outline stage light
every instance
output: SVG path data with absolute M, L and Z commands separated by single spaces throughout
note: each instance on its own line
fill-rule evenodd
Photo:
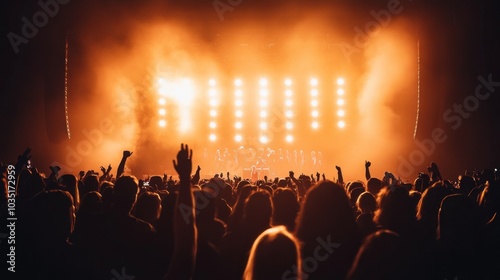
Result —
M 341 122 L 340 120 L 337 124 L 339 128 L 344 128 L 345 126 L 345 122 L 341 120 Z
M 163 109 L 159 109 L 158 114 L 162 116 L 164 116 L 166 114 L 166 110 L 162 108 Z
M 343 110 L 338 110 L 337 112 L 337 116 L 342 117 L 346 116 L 345 115 L 345 111 Z
M 209 92 L 209 96 L 212 97 L 216 95 L 216 90 L 215 89 L 211 89 L 207 92 Z
M 289 89 L 285 90 L 285 94 L 288 98 L 289 97 L 293 95 L 293 91 Z
M 337 84 L 340 85 L 344 85 L 345 82 L 343 78 L 338 78 L 337 80 Z
M 237 89 L 235 92 L 235 96 L 237 97 L 241 97 L 243 95 L 243 91 L 241 89 Z
M 261 78 L 259 82 L 260 86 L 267 86 L 268 83 L 267 79 L 263 78 Z
M 265 130 L 269 127 L 268 126 L 266 122 L 261 122 L 260 125 L 260 129 Z
M 239 134 L 235 135 L 235 138 L 234 138 L 236 142 L 241 142 L 242 140 L 242 136 Z
M 242 127 L 242 122 L 239 121 L 235 123 L 235 128 L 237 129 L 241 129 Z
M 260 117 L 262 118 L 266 118 L 268 114 L 267 111 L 263 110 L 261 111 L 260 112 Z
M 160 86 L 158 90 L 158 93 L 162 96 L 166 96 L 168 92 L 167 87 L 165 86 Z
M 213 142 L 214 141 L 216 140 L 216 135 L 214 134 L 210 134 L 209 136 L 209 140 Z
M 216 81 L 214 79 L 210 79 L 209 81 L 209 85 L 211 86 L 215 86 L 216 85 Z
M 236 87 L 237 85 L 238 87 L 242 85 L 242 83 L 241 79 L 235 79 L 234 83 Z
M 264 99 L 261 99 L 259 103 L 260 106 L 262 107 L 266 107 L 268 105 L 268 101 Z
M 294 127 L 293 126 L 292 122 L 288 121 L 287 121 L 285 125 L 286 129 L 290 130 Z
M 260 89 L 259 94 L 260 92 L 260 96 L 266 97 L 268 94 L 268 90 L 266 89 Z
M 293 105 L 293 103 L 291 99 L 287 99 L 285 102 L 285 105 L 289 107 Z
M 216 128 L 216 122 L 215 121 L 211 121 L 209 124 L 209 127 L 213 129 Z
M 213 107 L 216 106 L 217 106 L 217 100 L 213 98 L 211 100 L 210 98 L 209 105 Z
M 264 144 L 268 142 L 268 137 L 264 135 L 261 135 L 259 141 L 260 139 L 260 142 Z
M 337 105 L 339 106 L 343 106 L 345 103 L 344 99 L 339 98 L 337 101 Z
M 293 116 L 293 112 L 290 110 L 288 110 L 285 112 L 285 116 L 288 118 L 292 118 Z
M 236 110 L 235 112 L 235 116 L 239 118 L 241 118 L 243 116 L 243 112 L 240 110 Z
M 316 100 L 312 100 L 311 102 L 311 106 L 316 107 L 318 106 L 318 101 Z
M 217 111 L 212 109 L 212 111 L 211 109 L 209 113 L 211 117 L 216 117 L 217 115 Z
M 311 86 L 316 86 L 318 84 L 318 80 L 316 78 L 312 78 L 310 81 Z
M 293 142 L 293 136 L 291 135 L 287 135 L 286 137 L 286 141 L 290 143 L 291 142 Z
M 165 105 L 166 103 L 166 99 L 164 98 L 159 98 L 158 103 L 161 105 Z
M 243 102 L 242 100 L 238 99 L 235 101 L 235 106 L 240 107 L 242 106 Z
M 316 121 L 313 121 L 311 125 L 312 128 L 314 129 L 318 129 L 319 125 L 320 124 Z
M 317 96 L 318 94 L 318 90 L 316 89 L 312 89 L 310 92 L 311 96 Z
M 166 125 L 166 121 L 164 120 L 160 120 L 158 123 L 159 126 L 161 127 L 165 127 Z
M 162 78 L 158 78 L 157 81 L 157 83 L 161 86 L 165 85 L 167 83 L 166 79 Z
M 292 84 L 292 80 L 290 79 L 285 79 L 284 85 L 285 84 L 287 86 L 291 86 Z
M 319 112 L 317 110 L 313 110 L 311 113 L 312 117 L 317 118 L 319 116 Z
M 345 93 L 343 89 L 338 89 L 337 92 L 338 95 L 344 95 L 344 93 Z

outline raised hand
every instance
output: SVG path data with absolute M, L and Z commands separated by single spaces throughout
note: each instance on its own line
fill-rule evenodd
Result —
M 336 170 L 339 172 L 341 172 L 341 167 L 339 166 L 335 166 Z
M 123 157 L 126 158 L 130 157 L 133 153 L 133 152 L 126 150 L 124 150 L 123 153 Z
M 369 168 L 371 166 L 371 162 L 370 161 L 366 161 L 365 159 L 365 168 Z
M 371 162 L 370 161 L 366 161 L 365 159 L 365 176 L 366 180 L 368 180 L 372 177 L 371 176 L 369 168 L 371 166 Z
M 326 177 L 324 173 L 322 175 L 323 180 L 326 180 Z
M 320 174 L 318 171 L 316 174 L 316 181 L 318 181 L 319 183 L 320 179 Z
M 174 158 L 173 163 L 175 169 L 179 175 L 181 181 L 186 180 L 190 181 L 190 178 L 192 170 L 192 150 L 189 150 L 188 145 L 181 144 L 181 148 L 177 155 L 177 162 Z

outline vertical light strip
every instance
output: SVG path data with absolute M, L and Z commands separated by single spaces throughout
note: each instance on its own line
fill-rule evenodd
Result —
M 419 115 L 420 99 L 420 40 L 418 40 L 417 43 L 417 101 L 416 118 L 413 136 L 413 139 L 416 139 L 416 136 L 418 128 Z
M 64 84 L 64 92 L 65 100 L 64 98 L 65 108 L 65 118 L 66 130 L 68 139 L 72 138 L 71 137 L 69 122 L 68 101 L 68 58 L 69 50 L 68 39 L 66 35 L 65 44 L 65 63 Z

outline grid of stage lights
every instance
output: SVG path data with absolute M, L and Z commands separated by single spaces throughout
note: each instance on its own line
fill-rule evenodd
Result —
M 292 84 L 292 80 L 287 78 L 284 82 L 285 88 L 284 95 L 285 93 L 285 102 L 284 107 L 285 113 L 284 111 L 285 117 L 285 128 L 286 132 L 285 141 L 291 143 L 289 142 L 293 142 L 293 136 L 291 132 L 292 132 L 293 126 L 293 92 L 291 88 Z
M 259 135 L 260 133 L 259 139 L 261 143 L 265 144 L 269 141 L 268 136 L 267 130 L 268 130 L 267 114 L 268 106 L 268 97 L 269 93 L 268 84 L 268 80 L 265 78 L 261 78 L 259 81 L 259 106 L 261 113 L 259 117 L 260 118 L 259 127 Z
M 217 138 L 216 132 L 217 124 L 218 111 L 217 109 L 219 102 L 218 96 L 218 92 L 216 86 L 216 82 L 214 79 L 210 79 L 208 83 L 209 85 L 208 89 L 209 107 L 209 140 L 214 142 Z
M 311 127 L 315 130 L 319 128 L 319 123 L 318 119 L 319 115 L 318 106 L 319 108 L 318 95 L 319 95 L 318 90 L 318 82 L 317 78 L 313 77 L 310 81 L 310 88 L 311 108 Z
M 337 79 L 337 116 L 338 120 L 337 125 L 339 128 L 343 128 L 346 126 L 345 119 L 345 88 L 344 90 L 345 80 L 341 77 Z
M 346 82 L 342 76 L 333 81 L 334 86 L 333 105 L 335 109 L 332 116 L 324 116 L 325 112 L 321 112 L 322 91 L 329 91 L 317 77 L 312 76 L 304 80 L 298 81 L 298 92 L 295 83 L 290 77 L 286 77 L 279 83 L 274 85 L 265 77 L 249 80 L 247 83 L 239 77 L 235 78 L 230 86 L 233 97 L 229 99 L 233 104 L 231 112 L 234 122 L 233 127 L 234 131 L 233 140 L 237 143 L 243 142 L 246 136 L 245 131 L 256 131 L 261 144 L 268 144 L 273 140 L 269 138 L 276 133 L 270 125 L 274 123 L 270 112 L 274 108 L 280 108 L 284 120 L 282 129 L 277 138 L 290 144 L 301 139 L 295 139 L 294 130 L 303 126 L 308 126 L 312 130 L 320 130 L 324 121 L 330 124 L 330 120 L 336 123 L 338 129 L 344 129 L 346 125 Z M 157 107 L 158 117 L 157 122 L 159 127 L 168 127 L 170 118 L 179 118 L 179 128 L 190 127 L 190 110 L 178 110 L 185 115 L 169 110 L 178 106 L 185 106 L 186 100 L 198 94 L 191 79 L 177 79 L 168 80 L 163 77 L 156 79 L 158 92 Z M 215 78 L 205 79 L 203 90 L 205 92 L 208 117 L 203 121 L 208 127 L 208 141 L 213 142 L 219 141 L 219 130 L 222 122 L 229 121 L 220 116 L 227 113 L 221 104 L 226 104 L 223 97 L 229 93 L 224 90 L 225 86 L 218 83 Z M 245 110 L 245 96 L 252 98 L 256 115 L 254 119 L 247 119 L 255 114 L 249 116 Z M 298 116 L 304 112 L 297 109 L 297 105 L 304 101 L 308 102 L 309 112 L 306 116 Z M 301 93 L 301 82 L 305 84 L 306 91 Z M 252 96 L 247 96 L 247 92 L 253 92 Z
M 234 93 L 235 121 L 234 127 L 236 132 L 234 138 L 235 142 L 241 142 L 243 139 L 242 133 L 243 127 L 243 99 L 242 80 L 238 78 L 239 79 L 235 79 L 234 84 Z

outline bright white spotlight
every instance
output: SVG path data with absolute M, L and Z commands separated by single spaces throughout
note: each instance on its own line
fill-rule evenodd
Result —
M 166 121 L 164 120 L 160 120 L 158 123 L 159 126 L 161 127 L 165 127 L 166 125 Z
M 239 121 L 235 123 L 235 128 L 237 129 L 241 129 L 242 127 L 242 122 Z
M 337 80 L 337 84 L 340 85 L 344 85 L 345 82 L 343 78 L 338 78 Z
M 291 99 L 287 99 L 285 102 L 285 105 L 289 107 L 293 105 L 293 103 Z
M 267 79 L 263 78 L 261 78 L 259 82 L 260 86 L 267 86 L 268 83 Z
M 158 114 L 162 116 L 164 116 L 166 114 L 166 110 L 162 108 L 163 109 L 159 109 Z
M 161 105 L 165 105 L 166 103 L 166 99 L 164 98 L 159 98 L 158 103 Z
M 240 99 L 236 99 L 238 100 L 235 100 L 235 106 L 237 107 L 241 107 L 243 103 L 244 102 Z
M 214 89 L 210 89 L 208 92 L 210 97 L 212 97 L 216 95 L 216 90 Z
M 216 140 L 216 135 L 214 134 L 210 134 L 209 136 L 209 140 L 213 142 L 214 141 Z
M 213 107 L 213 106 L 217 106 L 217 100 L 213 98 L 211 100 L 210 98 L 209 105 Z
M 319 127 L 319 123 L 317 121 L 313 121 L 311 125 L 312 128 L 314 129 L 318 129 Z
M 261 128 L 259 129 L 266 130 L 268 128 L 268 124 L 265 122 L 261 122 L 259 127 Z
M 293 136 L 291 135 L 287 135 L 286 137 L 286 141 L 289 142 L 293 142 Z
M 337 116 L 340 117 L 344 117 L 345 115 L 345 111 L 343 110 L 338 110 L 337 112 Z
M 288 121 L 287 121 L 285 125 L 286 127 L 286 129 L 290 130 L 294 127 L 293 126 L 292 122 Z
M 293 95 L 293 91 L 289 89 L 285 90 L 285 94 L 288 98 L 289 97 Z
M 311 103 L 312 108 L 313 107 L 317 107 L 318 105 L 318 101 L 316 100 L 312 100 Z
M 217 111 L 212 109 L 212 111 L 211 109 L 209 113 L 211 117 L 216 117 L 217 115 Z
M 264 135 L 262 135 L 262 137 L 261 135 L 259 139 L 260 141 L 260 142 L 264 144 L 268 142 L 268 137 Z
M 234 138 L 236 142 L 241 142 L 242 140 L 242 136 L 239 134 L 235 135 L 235 138 Z
M 317 110 L 313 110 L 311 113 L 311 116 L 315 118 L 317 118 L 319 116 L 319 112 Z
M 241 79 L 235 79 L 234 83 L 236 87 L 237 85 L 238 87 L 242 85 L 242 83 Z
M 337 101 L 337 105 L 339 106 L 343 106 L 345 103 L 344 99 L 339 98 Z
M 285 79 L 284 85 L 285 84 L 287 86 L 291 86 L 292 84 L 292 80 L 290 79 Z
M 315 86 L 318 85 L 318 80 L 316 78 L 312 78 L 310 81 L 311 86 Z
M 262 118 L 266 118 L 268 115 L 267 111 L 263 110 L 261 111 L 260 112 L 260 117 Z
M 285 112 L 285 116 L 288 118 L 292 118 L 293 116 L 293 112 L 290 110 L 288 110 Z
M 243 116 L 243 112 L 240 110 L 236 110 L 235 112 L 235 116 L 239 118 L 241 118 Z
M 243 91 L 241 89 L 237 89 L 235 92 L 235 96 L 237 97 L 241 97 L 243 95 Z
M 158 78 L 157 81 L 158 84 L 162 86 L 166 84 L 167 83 L 166 79 L 162 78 Z
M 209 127 L 213 129 L 217 127 L 215 126 L 217 126 L 215 121 L 211 121 L 209 124 Z
M 316 89 L 312 89 L 310 92 L 311 96 L 317 96 L 318 94 L 318 90 Z
M 337 94 L 340 95 L 344 95 L 345 91 L 344 93 L 344 89 L 339 88 L 337 91 Z
M 264 97 L 268 96 L 268 90 L 266 89 L 260 89 L 259 93 L 261 97 L 262 96 Z
M 345 126 L 345 122 L 342 120 L 338 122 L 337 125 L 339 128 L 344 128 Z
M 259 103 L 260 106 L 262 107 L 266 107 L 268 105 L 268 101 L 264 99 L 261 99 Z
M 215 79 L 210 79 L 209 82 L 210 87 L 211 86 L 215 86 L 216 84 L 216 83 Z

